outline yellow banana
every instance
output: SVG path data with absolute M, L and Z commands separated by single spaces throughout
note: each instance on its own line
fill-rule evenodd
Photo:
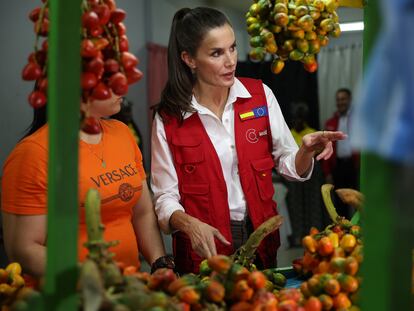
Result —
M 339 216 L 337 213 L 332 201 L 331 194 L 331 190 L 335 187 L 331 184 L 325 184 L 321 186 L 321 191 L 323 200 L 328 213 L 330 217 L 334 223 L 338 223 Z

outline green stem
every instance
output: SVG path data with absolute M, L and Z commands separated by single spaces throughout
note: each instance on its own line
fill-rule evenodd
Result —
M 39 32 L 41 27 L 42 22 L 44 17 L 44 13 L 46 9 L 48 6 L 48 1 L 46 1 L 42 7 L 40 11 L 38 20 L 36 22 L 35 26 L 35 30 L 36 34 L 34 48 L 36 54 L 38 51 Z M 36 55 L 35 53 L 35 60 L 37 63 Z
M 120 65 L 122 73 L 123 71 L 124 73 L 124 69 L 121 60 L 121 55 L 119 47 L 119 36 L 118 31 L 115 24 L 113 24 L 112 23 L 114 32 L 115 44 L 114 48 L 116 55 L 116 57 Z
M 98 241 L 102 241 L 103 237 L 103 232 L 104 228 L 101 222 L 100 201 L 100 196 L 98 191 L 94 189 L 90 189 L 87 193 L 85 203 L 85 211 L 87 228 L 88 240 L 90 242 Z
M 270 218 L 260 225 L 250 236 L 244 245 L 239 248 L 232 256 L 232 258 L 235 262 L 243 265 L 247 264 L 251 264 L 254 259 L 255 253 L 260 244 L 265 237 L 272 232 L 276 230 L 280 227 L 282 223 L 283 217 L 279 215 Z

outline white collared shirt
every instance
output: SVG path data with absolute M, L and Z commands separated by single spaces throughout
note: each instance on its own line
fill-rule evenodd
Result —
M 230 211 L 230 219 L 235 220 L 242 220 L 246 213 L 246 203 L 238 174 L 238 162 L 235 145 L 234 124 L 234 104 L 238 98 L 251 98 L 250 93 L 239 80 L 235 78 L 235 83 L 231 87 L 221 120 L 207 108 L 201 105 L 192 96 L 192 106 L 197 112 L 216 151 L 222 167 L 228 194 L 228 204 Z M 167 233 L 172 232 L 168 222 L 172 214 L 178 210 L 185 211 L 180 202 L 180 196 L 178 188 L 178 180 L 170 150 L 166 138 L 164 127 L 160 117 L 157 113 L 153 122 L 152 135 L 151 183 L 154 194 L 155 209 L 161 229 Z M 307 176 L 302 178 L 297 174 L 295 166 L 295 158 L 298 148 L 284 119 L 279 105 L 271 89 L 264 84 L 264 88 L 268 106 L 268 112 L 272 136 L 273 148 L 273 155 L 278 173 L 290 180 L 304 181 L 310 178 L 313 169 L 313 165 Z M 193 113 L 187 113 L 184 118 L 190 117 Z
M 339 158 L 348 158 L 352 156 L 352 149 L 350 141 L 350 139 L 343 139 L 345 140 L 340 140 L 336 142 L 336 156 Z M 346 114 L 339 117 L 338 130 L 339 131 L 341 131 L 346 134 L 349 134 L 349 109 Z

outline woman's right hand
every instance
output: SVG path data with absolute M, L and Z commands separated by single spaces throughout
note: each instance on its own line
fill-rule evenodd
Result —
M 222 235 L 218 229 L 207 224 L 181 211 L 177 211 L 172 214 L 170 219 L 170 223 L 174 229 L 179 230 L 183 232 L 190 238 L 191 242 L 192 248 L 197 254 L 203 258 L 208 258 L 217 254 L 215 242 L 215 237 L 221 242 L 226 245 L 231 245 L 231 243 Z
M 190 238 L 193 250 L 200 256 L 203 258 L 208 258 L 217 255 L 217 252 L 215 242 L 215 237 L 224 244 L 229 245 L 231 244 L 220 232 L 217 228 L 211 226 L 194 218 L 193 222 L 186 231 L 187 236 Z

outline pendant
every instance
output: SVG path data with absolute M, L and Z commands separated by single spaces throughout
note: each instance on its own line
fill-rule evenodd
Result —
M 101 163 L 103 168 L 106 168 L 106 164 L 105 160 L 102 160 Z

